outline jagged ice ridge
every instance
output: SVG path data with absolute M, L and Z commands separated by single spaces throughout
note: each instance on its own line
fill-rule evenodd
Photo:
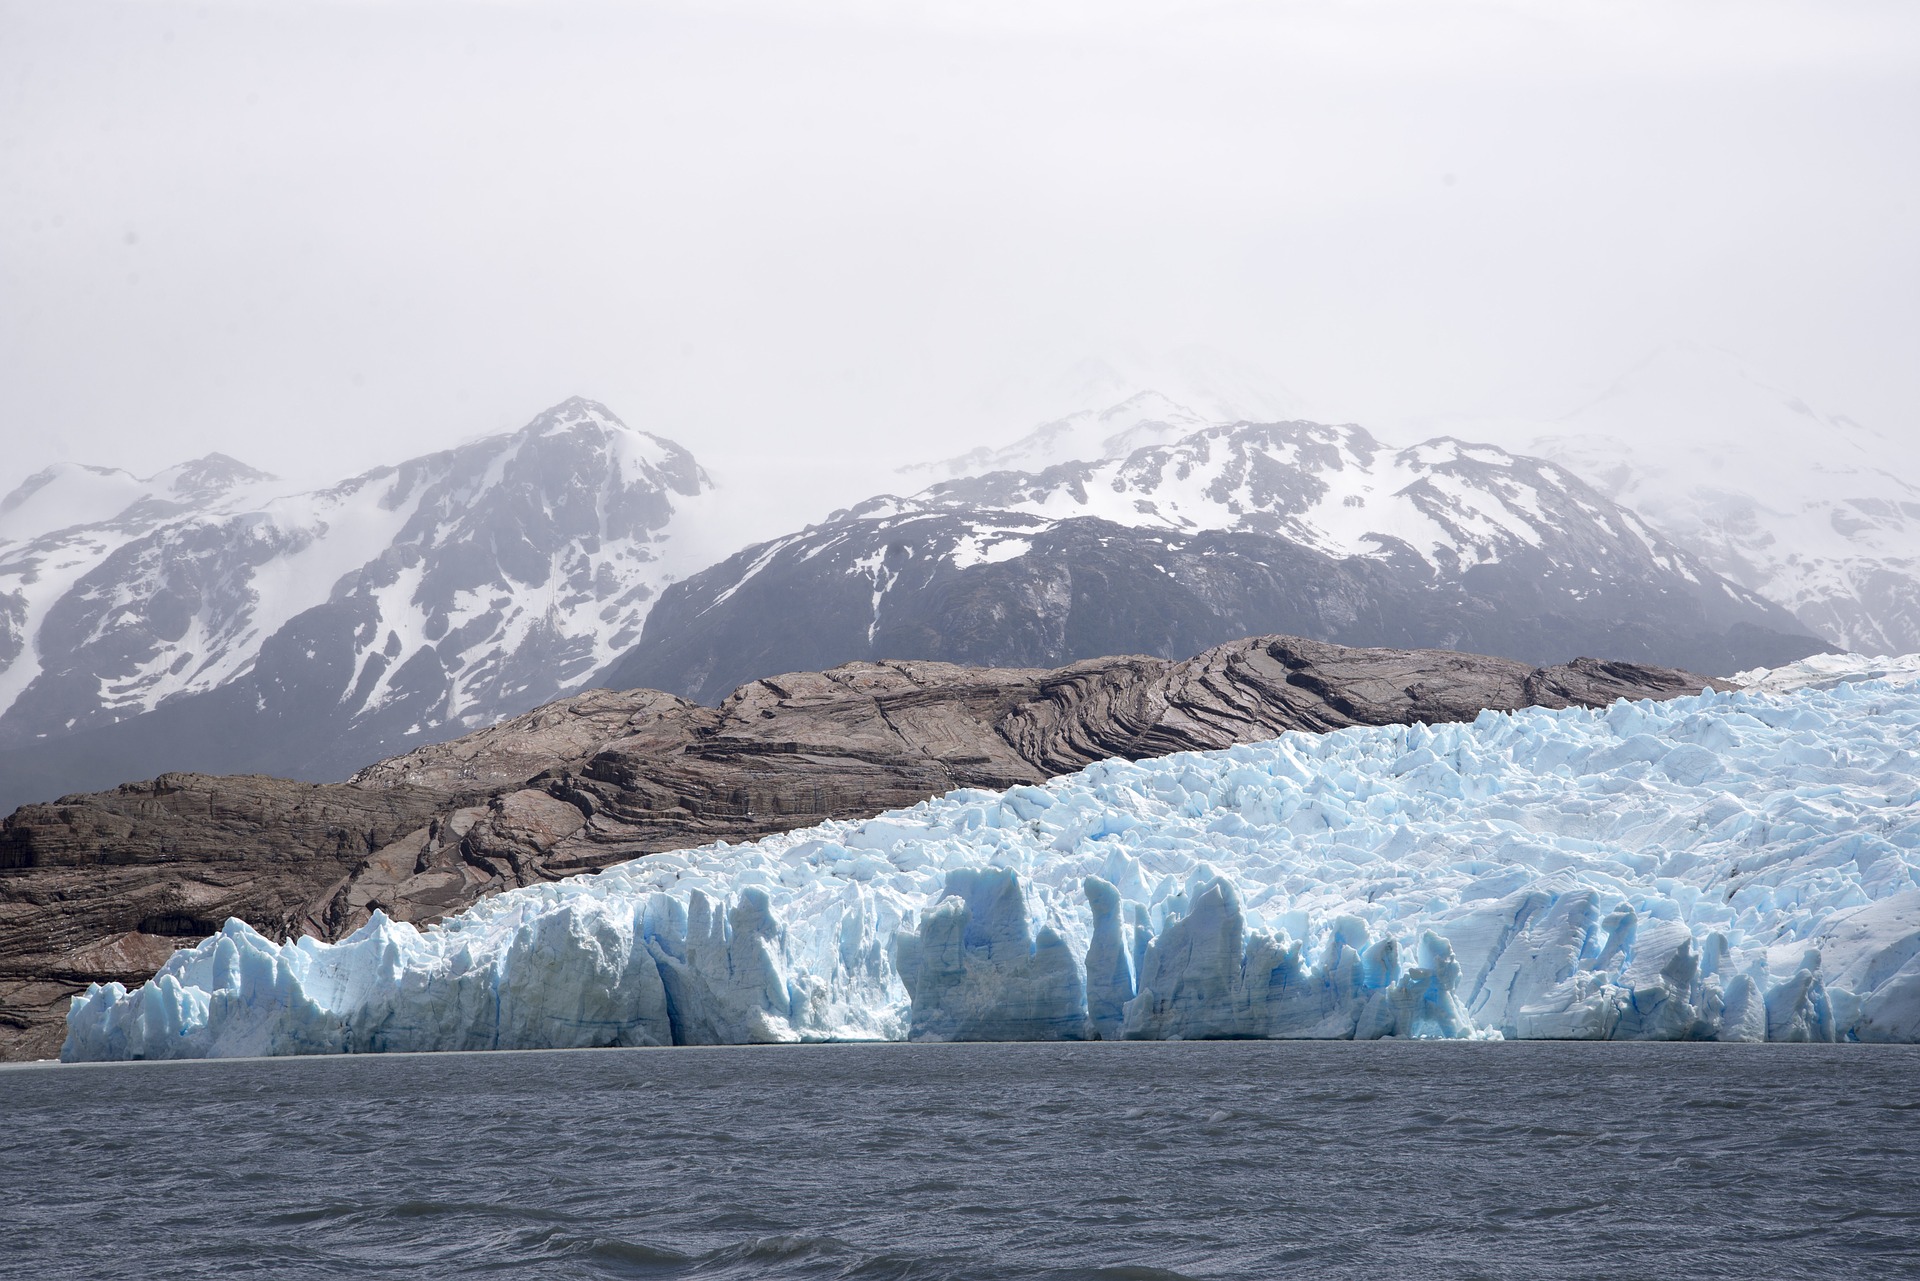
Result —
M 1826 659 L 1771 674 L 1772 688 L 1582 710 L 1483 713 L 1473 724 L 1352 729 L 1133 763 L 1107 761 L 1039 786 L 959 792 L 864 822 L 835 822 L 754 842 L 650 856 L 589 876 L 504 893 L 425 931 L 379 916 L 342 943 L 271 942 L 235 920 L 136 990 L 97 985 L 72 1003 L 66 1060 L 805 1040 L 1433 1036 L 1913 1041 L 1920 1029 L 1920 664 Z

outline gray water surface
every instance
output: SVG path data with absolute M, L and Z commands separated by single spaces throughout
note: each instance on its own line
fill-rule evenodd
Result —
M 1920 1276 L 1920 1050 L 1913 1047 L 1219 1042 L 936 1046 L 869 1045 L 400 1056 L 12 1069 L 0 1073 L 0 1274 L 10 1278 L 468 1276 L 760 1278 L 1741 1277 Z

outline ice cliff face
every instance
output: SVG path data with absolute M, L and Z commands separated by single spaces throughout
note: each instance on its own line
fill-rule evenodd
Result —
M 386 751 L 490 722 L 568 692 L 633 643 L 658 592 L 672 576 L 669 525 L 711 486 L 691 455 L 672 442 L 627 427 L 601 405 L 573 399 L 521 429 L 368 473 L 316 492 L 296 493 L 217 455 L 142 483 L 122 474 L 67 467 L 35 477 L 4 501 L 0 528 L 14 539 L 0 544 L 0 747 L 28 748 L 0 770 L 17 778 L 66 752 L 76 773 L 37 788 L 47 796 L 172 768 L 253 768 L 307 775 L 341 774 Z
M 1367 727 L 1132 763 L 1105 762 L 1041 786 L 957 793 L 865 822 L 836 822 L 751 843 L 656 855 L 586 877 L 505 893 L 424 932 L 380 918 L 342 942 L 274 945 L 238 922 L 171 961 L 143 988 L 95 987 L 72 1005 L 66 1059 L 872 1038 L 915 1039 L 1469 1036 L 1771 1040 L 1920 1040 L 1920 686 L 1896 664 L 1881 672 L 1827 662 L 1765 679 L 1788 693 L 1722 693 L 1588 710 L 1487 713 L 1469 725 Z

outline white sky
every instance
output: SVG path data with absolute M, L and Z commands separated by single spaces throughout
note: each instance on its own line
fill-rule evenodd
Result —
M 1920 7 L 1907 3 L 1139 3 L 333 3 L 0 3 L 0 488 L 59 458 L 147 472 L 215 448 L 291 477 L 331 478 L 520 423 L 575 392 L 690 447 L 723 480 L 792 465 L 813 515 L 841 459 L 910 461 L 1016 435 L 1026 388 L 1088 355 L 1202 344 L 1267 369 L 1315 413 L 1405 437 L 1427 422 L 1562 415 L 1663 341 L 1690 339 L 1740 351 L 1773 381 L 1885 430 L 1920 431 L 1920 164 Z

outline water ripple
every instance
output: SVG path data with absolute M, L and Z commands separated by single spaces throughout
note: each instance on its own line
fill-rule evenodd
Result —
M 529 1275 L 587 1278 L 858 1278 L 864 1281 L 1209 1281 L 1286 1275 L 1468 1277 L 1868 1277 L 1920 1272 L 1920 1106 L 1910 1102 L 1920 1056 L 1913 1047 L 1496 1046 L 1223 1042 L 1120 1045 L 830 1046 L 290 1060 L 5 1070 L 0 1185 L 9 1222 L 0 1275 L 46 1281 L 114 1275 L 177 1278 L 246 1273 L 287 1277 Z

